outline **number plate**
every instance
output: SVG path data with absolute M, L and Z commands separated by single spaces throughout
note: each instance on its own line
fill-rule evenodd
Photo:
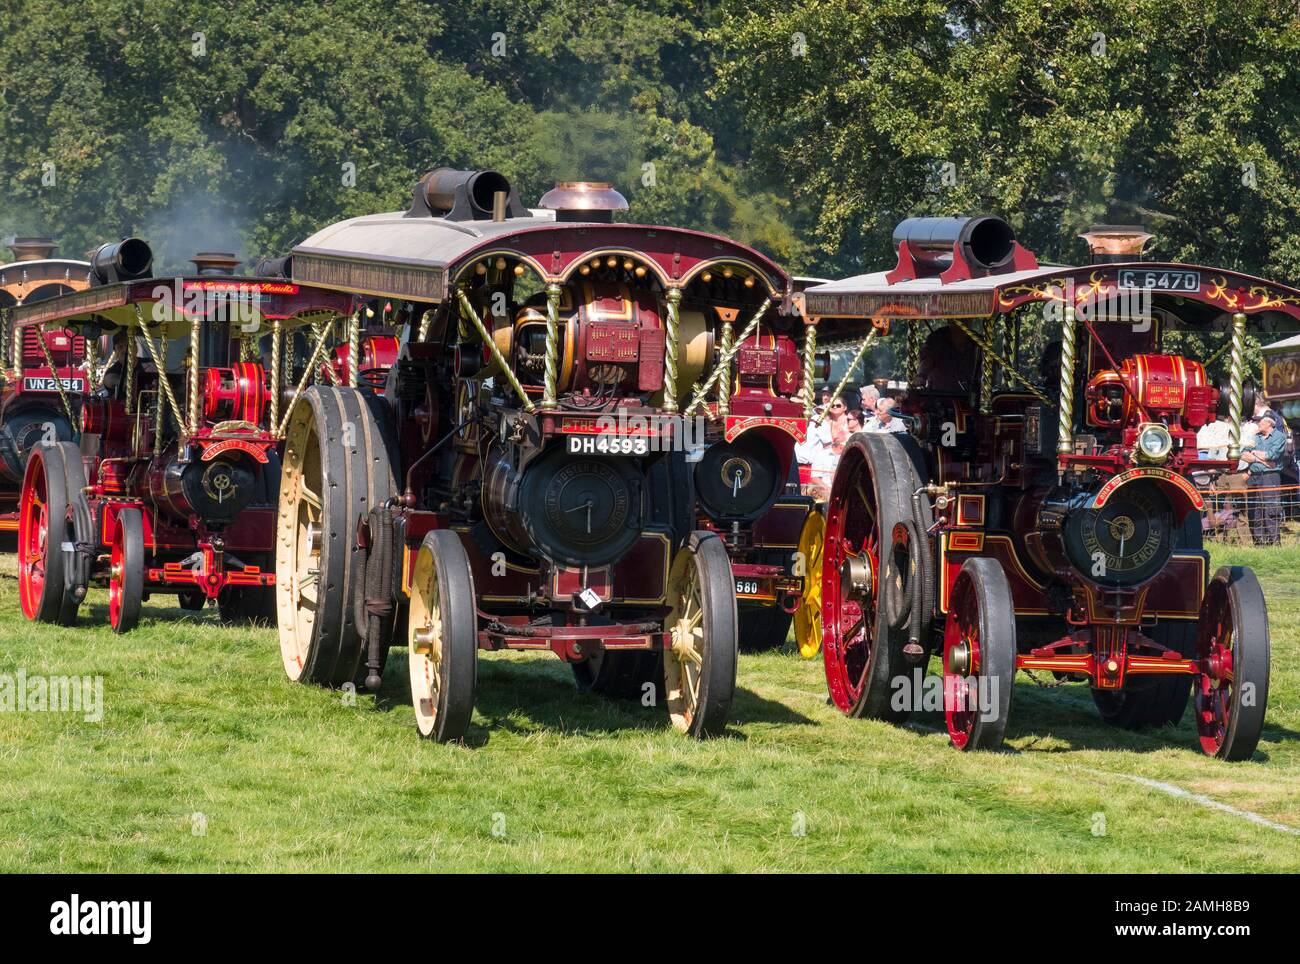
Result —
M 24 390 L 33 391 L 55 392 L 59 390 L 58 379 L 44 376 L 29 376 L 24 378 Z M 62 386 L 64 391 L 78 393 L 84 391 L 84 380 L 80 378 L 62 378 Z
M 1201 285 L 1200 271 L 1191 270 L 1158 270 L 1124 269 L 1119 272 L 1118 285 L 1123 288 L 1148 289 L 1166 291 L 1199 292 Z
M 624 436 L 605 434 L 598 435 L 568 435 L 567 450 L 571 455 L 642 456 L 649 453 L 649 445 L 645 436 Z
M 762 580 L 749 578 L 736 578 L 735 583 L 735 591 L 737 596 L 772 598 L 772 594 L 766 588 Z

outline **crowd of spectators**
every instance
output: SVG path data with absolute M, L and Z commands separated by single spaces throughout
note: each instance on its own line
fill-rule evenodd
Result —
M 830 386 L 823 386 L 819 394 L 818 412 L 823 416 L 810 423 L 807 440 L 796 447 L 796 457 L 799 463 L 806 493 L 822 499 L 828 493 L 839 459 L 849 438 L 857 432 L 906 432 L 908 427 L 895 411 L 897 404 L 894 398 L 882 394 L 875 383 L 868 382 L 862 385 L 854 395 L 849 393 L 833 398 Z

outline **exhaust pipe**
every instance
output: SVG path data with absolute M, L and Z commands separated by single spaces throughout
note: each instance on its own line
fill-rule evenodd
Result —
M 102 244 L 89 255 L 91 280 L 93 284 L 100 285 L 147 277 L 152 269 L 152 253 L 148 244 L 141 239 L 129 237 L 118 242 Z
M 256 277 L 290 279 L 292 275 L 292 255 L 287 255 L 278 257 L 266 257 L 255 259 L 249 263 L 249 271 L 252 276 Z
M 896 251 L 905 240 L 916 262 L 939 270 L 951 266 L 955 246 L 969 266 L 984 270 L 999 270 L 1012 263 L 1015 251 L 1015 234 L 1007 222 L 995 216 L 971 217 L 932 217 L 910 218 L 899 223 L 892 236 Z
M 412 217 L 433 216 L 455 221 L 490 220 L 497 214 L 503 218 L 527 216 L 527 212 L 507 178 L 501 173 L 491 170 L 461 170 L 449 168 L 439 168 L 424 174 L 416 184 L 412 206 L 405 216 Z M 498 195 L 504 195 L 506 200 L 503 212 Z

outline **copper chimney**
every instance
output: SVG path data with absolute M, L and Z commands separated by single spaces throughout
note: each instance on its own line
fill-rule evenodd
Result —
M 190 260 L 194 263 L 198 275 L 233 275 L 237 266 L 241 263 L 233 252 L 199 252 Z
M 25 262 L 49 259 L 57 252 L 57 246 L 51 238 L 45 237 L 15 237 L 9 246 L 13 254 L 15 262 Z
M 538 207 L 555 211 L 557 221 L 568 221 L 610 223 L 613 219 L 613 212 L 628 210 L 628 201 L 609 182 L 568 181 L 557 182 L 554 188 L 544 194 Z
M 1091 262 L 1095 264 L 1110 263 L 1138 262 L 1143 260 L 1142 251 L 1146 244 L 1153 236 L 1145 231 L 1141 226 L 1121 225 L 1094 225 L 1086 232 L 1078 236 L 1088 244 L 1091 255 Z

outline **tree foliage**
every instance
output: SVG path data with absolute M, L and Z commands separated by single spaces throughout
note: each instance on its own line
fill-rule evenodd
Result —
M 1300 35 L 1295 8 L 1253 0 L 1189 4 L 1165 0 L 882 0 L 865 5 L 851 0 L 730 1 L 715 36 L 725 47 L 716 92 L 742 104 L 755 162 L 766 176 L 789 184 L 802 210 L 815 220 L 825 261 L 844 271 L 886 260 L 888 230 L 902 217 L 915 214 L 1002 213 L 1042 257 L 1077 261 L 1085 254 L 1075 235 L 1092 223 L 1144 223 L 1156 233 L 1155 252 L 1164 257 L 1200 261 L 1291 278 L 1300 275 L 1300 243 L 1293 232 L 1300 209 L 1297 152 L 1300 141 Z
M 1084 252 L 1073 236 L 1092 222 L 1143 222 L 1156 232 L 1158 254 L 1289 278 L 1300 276 L 1298 152 L 1300 148 L 1300 34 L 1293 9 L 1256 0 L 1188 5 L 1166 0 L 727 0 L 349 0 L 80 0 L 75 4 L 11 0 L 0 11 L 0 232 L 54 234 L 73 255 L 104 239 L 140 232 L 177 268 L 198 247 L 235 246 L 245 255 L 281 252 L 325 223 L 362 212 L 403 208 L 417 175 L 437 165 L 496 167 L 512 178 L 530 204 L 556 179 L 611 179 L 631 200 L 630 218 L 721 231 L 758 246 L 796 270 L 828 274 L 876 267 L 889 259 L 889 230 L 904 215 L 993 211 L 1010 217 L 1025 242 L 1046 258 L 1077 261 Z

